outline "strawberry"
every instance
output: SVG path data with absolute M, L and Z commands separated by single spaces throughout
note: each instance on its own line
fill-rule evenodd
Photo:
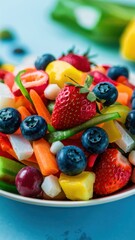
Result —
M 90 56 L 89 55 L 89 50 L 87 50 L 84 54 L 80 55 L 81 54 L 75 54 L 74 51 L 74 47 L 70 50 L 69 50 L 67 54 L 64 54 L 58 59 L 64 61 L 70 64 L 76 68 L 77 69 L 83 72 L 89 72 L 91 68 L 91 64 L 95 64 L 94 63 L 89 61 L 89 58 L 91 58 L 95 56 L 96 55 Z
M 128 182 L 131 176 L 132 170 L 131 164 L 129 162 L 126 158 L 126 157 L 122 155 L 120 151 L 114 148 L 108 148 L 104 153 L 100 154 L 100 158 L 98 159 L 99 161 L 95 164 L 94 169 L 93 169 L 96 175 L 96 180 L 94 186 L 94 190 L 97 195 L 107 195 L 112 193 L 124 187 Z
M 87 88 L 86 85 L 85 84 L 83 88 L 79 85 L 72 85 L 74 84 L 67 85 L 62 89 L 61 90 L 56 99 L 52 115 L 52 124 L 54 128 L 59 130 L 71 128 L 80 124 L 88 120 L 94 116 L 95 116 L 96 112 L 96 98 L 94 94 L 95 93 L 90 92 L 88 88 L 87 87 L 89 87 L 89 80 L 91 81 L 90 76 L 87 82 L 87 80 L 86 80 Z

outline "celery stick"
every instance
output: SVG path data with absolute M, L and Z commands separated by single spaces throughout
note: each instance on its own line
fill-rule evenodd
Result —
M 68 138 L 76 134 L 77 133 L 82 131 L 88 128 L 99 124 L 107 121 L 113 120 L 119 118 L 120 118 L 120 117 L 119 113 L 115 112 L 114 113 L 104 114 L 99 115 L 85 122 L 80 125 L 73 128 L 67 130 L 57 131 L 50 133 L 46 135 L 46 139 L 51 143 L 56 141 L 60 141 Z

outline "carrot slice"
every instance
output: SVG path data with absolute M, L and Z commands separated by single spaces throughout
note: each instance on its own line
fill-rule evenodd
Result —
M 33 141 L 33 147 L 34 151 L 37 161 L 38 164 L 41 172 L 43 176 L 49 175 L 51 174 L 55 174 L 59 171 L 55 157 L 50 151 L 50 145 L 47 141 L 42 138 L 43 139 L 36 140 L 38 141 Z
M 45 119 L 48 124 L 51 124 L 51 116 L 49 112 L 41 98 L 35 90 L 31 89 L 30 92 L 30 96 L 33 102 L 35 108 L 38 114 L 39 115 Z

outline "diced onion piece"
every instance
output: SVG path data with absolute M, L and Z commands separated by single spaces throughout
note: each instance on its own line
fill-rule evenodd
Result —
M 18 158 L 18 160 L 25 160 L 31 157 L 33 153 L 33 149 L 29 141 L 25 139 L 22 135 L 16 134 L 10 134 L 12 135 L 8 135 L 8 137 L 13 149 L 16 154 Z
M 49 84 L 46 88 L 44 92 L 44 96 L 48 99 L 51 100 L 55 100 L 61 89 L 60 88 L 57 84 Z
M 64 144 L 60 141 L 55 141 L 57 142 L 53 142 L 50 148 L 50 150 L 53 154 L 57 154 L 57 152 L 61 150 L 64 146 Z
M 121 134 L 121 138 L 115 141 L 115 142 L 125 153 L 129 152 L 134 148 L 134 144 L 135 144 L 133 139 L 132 138 L 124 128 L 116 121 L 115 120 L 115 124 Z
M 50 176 L 45 177 L 43 182 L 41 186 L 42 189 L 46 194 L 47 195 L 53 198 L 54 197 L 58 195 L 61 191 L 61 189 L 58 178 L 57 177 L 53 175 L 48 175 Z

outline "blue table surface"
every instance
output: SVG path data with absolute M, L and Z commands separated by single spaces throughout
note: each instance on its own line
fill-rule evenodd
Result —
M 53 240 L 121 240 L 119 239 L 128 240 L 135 239 L 134 223 L 135 221 L 135 197 L 134 196 L 115 202 L 97 206 L 77 208 L 56 208 L 35 206 L 17 202 L 1 197 L 0 200 L 0 240 L 34 240 L 38 239 Z M 20 45 L 28 48 L 29 52 L 37 56 L 41 55 L 42 53 L 49 52 L 57 56 L 74 45 L 82 52 L 91 47 L 93 53 L 98 53 L 96 60 L 99 63 L 123 64 L 132 69 L 133 65 L 124 61 L 119 54 L 118 47 L 104 46 L 99 45 L 81 36 L 77 33 L 65 28 L 52 20 L 50 17 L 50 12 L 56 1 L 54 0 L 34 0 L 36 1 L 16 0 L 5 0 L 0 2 L 0 29 L 7 28 L 12 28 L 17 34 L 16 40 L 11 43 L 0 43 L 0 56 L 7 62 L 17 64 L 21 60 L 11 54 L 11 49 Z

